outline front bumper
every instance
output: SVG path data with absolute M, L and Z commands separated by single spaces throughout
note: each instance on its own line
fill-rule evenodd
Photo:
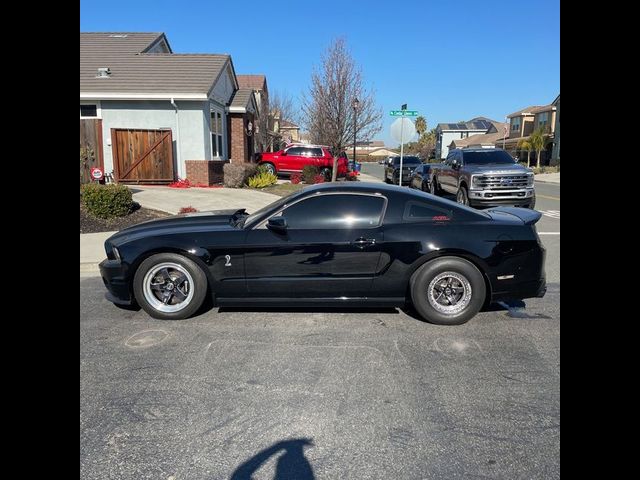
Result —
M 108 291 L 104 296 L 110 301 L 122 305 L 132 305 L 133 301 L 128 274 L 128 266 L 119 261 L 106 259 L 99 264 L 100 273 L 103 281 Z
M 498 206 L 506 206 L 527 207 L 535 201 L 535 192 L 534 188 L 528 188 L 524 189 L 504 190 L 481 190 L 469 189 L 468 196 L 470 205 L 475 206 L 491 207 Z

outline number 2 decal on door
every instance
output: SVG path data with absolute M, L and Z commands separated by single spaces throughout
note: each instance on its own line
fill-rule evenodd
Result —
M 227 254 L 225 257 L 226 261 L 225 266 L 226 267 L 232 266 L 231 261 L 231 256 Z

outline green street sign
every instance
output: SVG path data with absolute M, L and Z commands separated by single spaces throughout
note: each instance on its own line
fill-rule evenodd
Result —
M 418 111 L 400 110 L 392 110 L 394 111 L 390 111 L 390 115 L 393 116 L 416 116 L 418 115 Z

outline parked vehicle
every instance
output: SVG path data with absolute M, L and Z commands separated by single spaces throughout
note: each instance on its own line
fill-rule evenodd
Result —
M 432 164 L 427 164 L 423 163 L 414 169 L 409 179 L 409 187 L 421 190 L 426 192 L 430 192 L 429 180 L 430 180 Z
M 384 174 L 384 179 L 385 183 L 399 184 L 400 164 L 400 156 L 394 156 L 389 158 L 385 165 Z M 413 170 L 418 166 L 422 164 L 422 162 L 418 156 L 403 156 L 402 175 L 402 184 L 406 186 L 409 182 Z
M 259 165 L 264 165 L 269 172 L 278 175 L 289 175 L 292 173 L 302 172 L 303 168 L 308 165 L 316 166 L 320 172 L 327 180 L 331 180 L 334 159 L 329 147 L 318 145 L 296 144 L 292 144 L 276 152 L 263 152 L 255 155 Z M 346 155 L 342 154 L 338 159 L 338 177 L 346 176 L 348 169 Z
M 529 208 L 533 209 L 535 205 L 534 175 L 533 170 L 517 163 L 507 152 L 501 149 L 452 149 L 443 163 L 435 164 L 431 167 L 430 192 L 436 196 L 444 192 L 456 195 L 456 202 L 474 207 L 487 207 L 505 205 Z
M 546 290 L 544 266 L 545 252 L 534 226 L 542 215 L 536 211 L 503 207 L 480 211 L 426 193 L 379 183 L 331 183 L 310 186 L 275 202 L 249 215 L 244 209 L 184 214 L 147 222 L 122 230 L 105 241 L 106 258 L 99 267 L 110 301 L 120 304 L 139 304 L 152 318 L 181 319 L 194 315 L 208 296 L 218 306 L 297 306 L 314 307 L 333 305 L 403 306 L 410 301 L 419 314 L 429 322 L 450 325 L 465 323 L 491 301 L 542 297 Z

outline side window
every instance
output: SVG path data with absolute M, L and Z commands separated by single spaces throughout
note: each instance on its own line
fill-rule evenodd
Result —
M 454 152 L 450 152 L 447 157 L 445 161 L 446 166 L 447 165 L 451 165 L 451 162 L 454 157 L 455 157 L 455 153 Z
M 410 200 L 405 205 L 403 216 L 403 222 L 429 222 L 450 221 L 452 216 L 452 211 L 448 209 L 434 206 L 424 202 Z
M 282 214 L 286 219 L 288 227 L 292 229 L 325 229 L 376 228 L 381 222 L 385 201 L 383 197 L 367 195 L 338 195 L 328 194 L 311 197 L 301 201 L 285 209 Z
M 463 163 L 463 153 L 461 152 L 457 152 L 456 158 L 457 158 L 459 164 L 462 165 Z
M 293 147 L 287 150 L 287 155 L 293 155 L 298 156 L 302 155 L 302 151 L 305 150 L 301 147 Z

